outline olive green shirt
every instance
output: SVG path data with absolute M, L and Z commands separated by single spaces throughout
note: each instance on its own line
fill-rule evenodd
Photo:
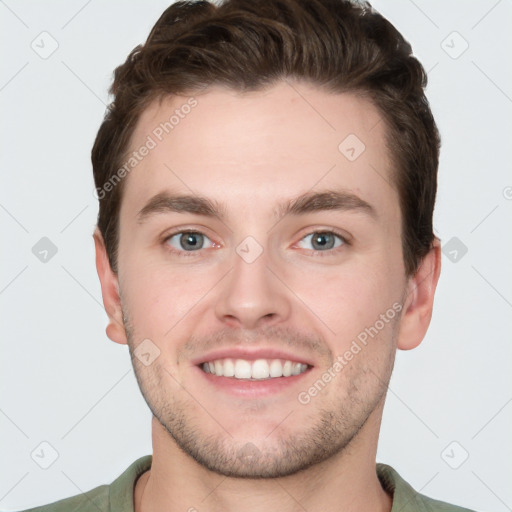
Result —
M 151 454 L 138 459 L 132 464 L 110 485 L 102 485 L 80 495 L 72 497 L 50 504 L 30 509 L 24 512 L 134 512 L 134 505 L 133 500 L 135 483 L 138 477 L 151 467 L 152 459 Z M 382 486 L 393 498 L 392 512 L 472 512 L 467 509 L 462 508 L 432 499 L 418 493 L 406 482 L 400 476 L 393 468 L 384 464 L 377 464 L 377 473 Z

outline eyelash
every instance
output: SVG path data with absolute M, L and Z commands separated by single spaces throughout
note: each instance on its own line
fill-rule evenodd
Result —
M 310 250 L 314 257 L 320 257 L 331 256 L 344 248 L 344 246 L 350 246 L 351 244 L 343 234 L 336 230 L 331 228 L 326 230 L 321 229 L 309 232 L 300 239 L 298 243 L 310 235 L 319 233 L 333 235 L 339 238 L 343 243 L 338 247 L 324 251 L 314 250 Z M 209 238 L 205 233 L 197 230 L 187 230 L 185 229 L 166 235 L 162 241 L 168 251 L 176 255 L 187 257 L 194 256 L 201 250 L 195 251 L 176 250 L 170 247 L 168 243 L 171 238 L 177 235 L 186 234 L 199 234 Z
M 326 234 L 333 235 L 339 238 L 343 243 L 338 247 L 330 249 L 323 251 L 313 249 L 309 250 L 313 257 L 326 257 L 331 256 L 338 253 L 339 251 L 343 250 L 345 246 L 351 245 L 347 238 L 338 231 L 334 229 L 330 228 L 331 229 L 323 229 L 315 230 L 306 234 L 300 239 L 298 243 L 303 240 L 307 237 L 314 234 Z

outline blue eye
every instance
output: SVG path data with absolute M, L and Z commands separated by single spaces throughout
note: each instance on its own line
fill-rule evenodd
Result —
M 300 248 L 310 249 L 310 247 L 306 247 L 302 244 L 305 242 L 312 245 L 312 249 L 316 251 L 326 251 L 337 248 L 346 243 L 343 237 L 332 232 L 326 231 L 318 231 L 310 234 L 303 238 L 298 244 Z
M 212 241 L 205 235 L 198 232 L 189 231 L 187 232 L 180 232 L 171 236 L 167 239 L 167 243 L 179 251 L 184 251 L 191 252 L 206 248 L 212 247 Z
M 173 250 L 184 255 L 188 253 L 198 252 L 202 249 L 212 248 L 216 245 L 205 234 L 195 231 L 181 231 L 167 237 L 165 243 L 172 247 Z M 297 246 L 304 249 L 327 253 L 332 250 L 347 244 L 346 238 L 331 231 L 318 231 L 309 234 L 299 241 Z

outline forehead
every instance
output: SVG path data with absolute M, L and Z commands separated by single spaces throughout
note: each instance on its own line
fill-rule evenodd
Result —
M 282 82 L 262 91 L 242 93 L 216 86 L 194 95 L 169 97 L 153 102 L 142 114 L 133 133 L 127 158 L 134 152 L 139 154 L 125 186 L 122 208 L 134 210 L 141 206 L 151 197 L 165 190 L 182 193 L 198 193 L 242 209 L 271 207 L 275 201 L 304 193 L 315 188 L 343 188 L 359 194 L 382 210 L 392 207 L 398 201 L 390 179 L 391 166 L 385 139 L 385 124 L 376 108 L 368 100 L 349 93 L 333 94 L 307 84 L 294 82 Z

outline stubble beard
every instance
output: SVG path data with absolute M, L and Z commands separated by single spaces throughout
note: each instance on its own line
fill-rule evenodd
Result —
M 134 331 L 128 317 L 123 309 L 123 316 L 130 354 L 136 378 L 142 394 L 152 413 L 179 448 L 204 468 L 226 477 L 253 479 L 266 479 L 290 476 L 332 458 L 343 454 L 356 439 L 374 411 L 382 409 L 394 362 L 394 350 L 389 352 L 385 366 L 378 376 L 370 367 L 358 366 L 356 380 L 350 380 L 348 393 L 336 402 L 315 409 L 314 416 L 308 416 L 309 424 L 295 432 L 284 425 L 271 435 L 256 444 L 242 439 L 236 439 L 217 423 L 217 433 L 208 435 L 200 425 L 213 420 L 185 391 L 181 392 L 182 397 L 172 396 L 167 392 L 163 378 L 168 371 L 156 360 L 151 366 L 151 373 L 135 356 Z M 396 337 L 398 318 L 391 327 L 392 337 Z M 201 418 L 193 416 L 192 406 L 205 416 Z M 297 409 L 305 407 L 297 402 Z M 368 380 L 374 381 L 369 387 Z

